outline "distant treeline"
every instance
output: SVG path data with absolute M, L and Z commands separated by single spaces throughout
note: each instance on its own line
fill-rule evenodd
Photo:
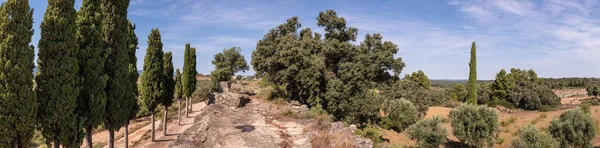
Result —
M 544 84 L 548 86 L 552 89 L 556 89 L 575 88 L 584 88 L 589 86 L 593 84 L 597 84 L 600 83 L 600 78 L 589 78 L 583 77 L 585 78 L 541 78 Z

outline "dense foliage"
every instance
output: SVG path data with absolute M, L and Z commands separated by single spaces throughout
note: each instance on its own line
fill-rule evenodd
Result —
M 100 5 L 100 0 L 84 0 L 80 9 L 77 13 L 77 43 L 79 50 L 77 58 L 78 58 L 80 68 L 79 73 L 81 80 L 80 84 L 81 90 L 79 94 L 78 101 L 77 111 L 80 121 L 78 122 L 83 122 L 88 141 L 88 146 L 92 146 L 91 136 L 93 128 L 101 124 L 104 114 L 106 106 L 106 94 L 105 89 L 108 77 L 104 72 L 104 63 L 109 53 L 103 48 L 102 40 L 101 25 L 102 19 Z
M 41 25 L 41 38 L 39 42 L 38 63 L 38 74 L 35 78 L 37 86 L 36 89 L 39 101 L 38 120 L 42 133 L 47 140 L 54 140 L 55 145 L 62 145 L 66 147 L 75 147 L 81 144 L 76 142 L 84 136 L 82 130 L 84 125 L 79 122 L 78 115 L 76 111 L 77 103 L 77 99 L 80 90 L 79 85 L 79 66 L 77 58 L 78 53 L 78 49 L 75 38 L 77 29 L 76 22 L 76 12 L 74 8 L 75 0 L 50 0 Z
M 597 85 L 592 85 L 594 86 L 590 86 L 586 88 L 587 94 L 587 95 L 595 98 L 599 96 L 600 94 L 600 87 Z
M 467 87 L 468 92 L 467 97 L 465 102 L 468 103 L 472 104 L 476 104 L 477 102 L 478 96 L 477 98 L 478 93 L 477 86 L 477 77 L 476 58 L 476 45 L 475 40 L 472 44 L 471 51 L 469 66 L 470 69 L 469 74 L 469 81 Z
M 438 116 L 433 116 L 435 117 L 420 120 L 415 124 L 410 126 L 407 130 L 408 137 L 412 140 L 416 140 L 419 147 L 426 148 L 438 148 L 442 144 L 446 142 L 448 134 L 447 130 L 441 126 L 442 118 Z
M 191 97 L 195 89 L 196 83 L 196 77 L 197 73 L 196 68 L 196 50 L 195 48 L 190 46 L 189 42 L 185 47 L 184 60 L 184 64 L 182 70 L 183 70 L 182 79 L 181 77 L 183 92 L 183 96 L 187 97 Z
M 38 104 L 36 94 L 33 90 L 34 48 L 30 45 L 33 32 L 33 10 L 30 8 L 28 0 L 6 0 L 0 7 L 0 63 L 2 63 L 0 67 L 0 147 L 28 147 L 30 140 L 33 136 L 36 123 L 36 119 Z
M 161 104 L 165 97 L 165 79 L 163 71 L 164 67 L 164 63 L 161 38 L 160 33 L 158 29 L 153 29 L 148 37 L 148 47 L 146 50 L 146 55 L 144 59 L 143 74 L 142 72 L 140 85 L 141 89 L 140 94 L 142 97 L 144 107 L 148 109 L 152 113 L 157 106 L 157 105 Z
M 512 139 L 511 143 L 511 147 L 514 148 L 557 148 L 559 147 L 559 143 L 553 138 L 549 135 L 540 131 L 533 126 L 531 125 L 527 125 L 518 130 L 517 136 Z
M 223 81 L 229 81 L 236 73 L 240 71 L 244 72 L 250 69 L 244 57 L 241 53 L 241 49 L 238 47 L 233 47 L 228 49 L 224 49 L 223 52 L 215 54 L 212 63 L 215 67 L 215 70 L 211 72 L 211 79 L 216 83 Z
M 585 78 L 541 78 L 544 84 L 548 86 L 552 89 L 558 89 L 577 88 L 584 88 L 594 84 L 598 84 L 600 83 L 600 79 L 598 78 L 587 78 L 583 77 Z
M 374 95 L 370 95 L 371 89 L 380 84 L 392 82 L 394 77 L 398 75 L 405 65 L 400 58 L 394 58 L 394 54 L 398 51 L 397 46 L 391 42 L 384 42 L 380 34 L 367 34 L 364 41 L 357 45 L 352 44 L 351 41 L 355 41 L 358 29 L 346 26 L 346 20 L 342 17 L 338 17 L 335 11 L 329 9 L 325 12 L 320 12 L 317 21 L 317 25 L 326 29 L 324 39 L 320 33 L 313 33 L 308 27 L 298 32 L 301 25 L 297 17 L 292 17 L 285 23 L 271 30 L 258 42 L 256 50 L 252 53 L 252 64 L 255 71 L 270 82 L 283 88 L 285 95 L 293 100 L 297 100 L 312 107 L 322 107 L 337 118 L 352 122 L 365 122 L 374 118 L 370 112 L 378 108 Z M 388 72 L 394 72 L 393 76 Z
M 409 80 L 417 83 L 422 87 L 430 90 L 431 86 L 430 82 L 428 78 L 424 73 L 423 71 L 419 70 L 417 72 L 413 72 L 411 75 L 407 74 L 404 78 L 405 80 Z
M 443 90 L 433 89 L 428 89 L 424 87 L 420 84 L 416 82 L 409 80 L 400 80 L 390 86 L 384 88 L 381 94 L 387 99 L 393 100 L 394 99 L 399 99 L 403 98 L 412 102 L 417 109 L 421 117 L 428 111 L 428 107 L 443 104 L 447 99 L 444 95 Z
M 451 125 L 452 126 L 454 135 L 462 142 L 470 146 L 484 147 L 487 146 L 493 146 L 498 129 L 498 115 L 494 109 L 483 106 L 479 106 L 470 104 L 464 104 L 452 110 L 449 115 L 452 120 Z
M 383 110 L 386 115 L 379 120 L 381 120 L 379 124 L 382 128 L 387 129 L 392 129 L 396 131 L 401 132 L 406 128 L 411 125 L 415 123 L 419 118 L 417 110 L 413 104 L 409 101 L 404 99 L 395 99 L 385 103 Z
M 107 99 L 103 123 L 103 127 L 108 129 L 110 135 L 108 145 L 111 147 L 114 143 L 110 139 L 114 139 L 114 131 L 119 129 L 128 122 L 132 114 L 131 108 L 126 107 L 135 102 L 131 96 L 134 95 L 135 90 L 130 86 L 134 85 L 126 82 L 131 82 L 132 76 L 130 72 L 131 68 L 131 50 L 133 50 L 131 36 L 132 38 L 132 30 L 127 18 L 127 11 L 129 4 L 129 0 L 101 0 L 102 20 L 102 25 L 103 43 L 105 50 L 110 51 L 104 69 L 109 78 L 105 90 L 107 94 Z
M 163 63 L 163 72 L 164 82 L 163 80 L 164 86 L 164 97 L 161 104 L 167 107 L 171 106 L 174 101 L 173 99 L 174 97 L 175 86 L 175 82 L 173 74 L 174 74 L 174 69 L 172 59 L 172 53 L 170 52 L 166 52 L 165 54 L 164 52 Z
M 552 120 L 548 129 L 549 133 L 559 142 L 561 147 L 592 147 L 592 142 L 596 134 L 596 123 L 592 117 L 581 109 L 578 108 L 565 111 L 559 117 Z
M 139 74 L 137 68 L 137 62 L 136 51 L 138 48 L 138 39 L 135 33 L 136 26 L 129 21 L 128 22 L 128 32 L 127 30 L 128 38 L 128 49 L 127 47 L 128 66 L 126 86 L 126 91 L 127 95 L 125 96 L 125 100 L 122 107 L 125 109 L 125 113 L 129 113 L 128 119 L 134 119 L 140 109 L 137 99 L 139 93 L 138 86 L 138 82 Z
M 505 70 L 501 70 L 496 76 L 496 80 L 492 83 L 490 93 L 490 101 L 479 102 L 483 104 L 496 105 L 502 105 L 508 107 L 516 107 L 528 110 L 536 110 L 545 107 L 553 107 L 560 104 L 560 98 L 538 78 L 534 70 L 522 70 L 513 68 L 508 75 Z

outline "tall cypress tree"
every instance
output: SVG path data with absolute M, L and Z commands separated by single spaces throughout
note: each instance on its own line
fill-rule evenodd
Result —
M 187 43 L 185 49 L 184 58 L 184 62 L 182 80 L 183 96 L 187 97 L 186 98 L 186 116 L 188 116 L 191 109 L 191 100 L 189 99 L 192 95 L 196 88 L 196 78 L 195 78 L 197 74 L 196 69 L 196 55 L 195 48 L 191 47 L 189 43 Z
M 37 98 L 33 89 L 34 48 L 30 44 L 33 33 L 32 24 L 33 26 L 33 10 L 29 7 L 28 0 L 8 0 L 0 6 L 0 64 L 0 100 L 0 147 L 27 147 L 32 137 L 36 122 L 37 108 Z
M 183 95 L 182 91 L 182 87 L 181 78 L 182 77 L 179 69 L 176 69 L 175 84 L 174 94 L 174 98 L 178 100 L 179 107 L 178 108 L 178 125 L 181 125 L 181 100 Z
M 105 50 L 111 51 L 106 61 L 104 69 L 109 78 L 105 90 L 107 94 L 107 98 L 103 124 L 104 126 L 109 132 L 108 148 L 114 148 L 114 131 L 120 129 L 128 120 L 130 115 L 129 108 L 124 107 L 128 102 L 126 101 L 128 97 L 132 92 L 128 89 L 129 72 L 129 60 L 127 52 L 129 47 L 128 42 L 128 38 L 129 36 L 127 32 L 128 25 L 127 16 L 127 11 L 129 4 L 129 0 L 101 0 L 101 7 L 103 16 L 102 21 L 102 26 L 103 42 Z
M 93 147 L 92 138 L 92 132 L 93 128 L 99 125 L 102 121 L 106 105 L 106 94 L 104 90 L 108 77 L 104 72 L 104 63 L 108 54 L 104 49 L 102 45 L 102 40 L 101 25 L 102 17 L 100 7 L 100 0 L 83 0 L 81 8 L 77 13 L 77 42 L 79 49 L 78 59 L 80 68 L 79 73 L 81 80 L 81 90 L 78 99 L 78 103 L 77 112 L 79 115 L 80 122 L 83 122 L 85 130 L 88 147 Z
M 152 29 L 148 37 L 148 46 L 146 50 L 146 55 L 144 61 L 143 72 L 141 76 L 141 91 L 142 101 L 144 106 L 151 112 L 152 120 L 152 141 L 155 141 L 155 111 L 157 105 L 161 104 L 165 94 L 164 73 L 163 75 L 164 64 L 163 53 L 162 49 L 163 45 L 161 41 L 161 37 L 160 33 L 158 29 Z
M 137 62 L 136 51 L 138 48 L 138 39 L 135 33 L 136 26 L 129 21 L 128 22 L 128 31 L 127 29 L 128 37 L 128 49 L 127 53 L 128 59 L 128 77 L 127 86 L 128 94 L 130 94 L 126 96 L 126 103 L 124 107 L 130 110 L 125 110 L 130 113 L 127 122 L 126 120 L 124 131 L 125 129 L 124 136 L 124 147 L 127 148 L 128 146 L 128 130 L 129 120 L 135 119 L 136 116 L 139 109 L 139 106 L 137 100 L 138 93 L 139 93 L 137 85 L 138 77 L 139 75 L 137 69 Z
M 165 95 L 162 101 L 162 105 L 163 105 L 165 109 L 163 117 L 163 136 L 167 136 L 167 123 L 168 107 L 172 105 L 173 101 L 175 85 L 174 76 L 173 78 L 174 69 L 172 59 L 172 54 L 171 52 L 167 52 L 165 53 L 164 54 L 164 61 L 163 67 L 164 65 L 163 72 L 165 89 L 164 92 Z
M 477 102 L 477 91 L 478 93 L 477 86 L 477 79 L 476 60 L 476 45 L 475 40 L 472 44 L 471 51 L 471 53 L 469 65 L 470 68 L 468 85 L 467 89 L 468 89 L 467 101 L 465 102 L 472 104 L 476 104 Z
M 54 147 L 58 147 L 61 144 L 66 147 L 75 147 L 81 145 L 77 141 L 84 136 L 82 130 L 83 124 L 78 121 L 76 110 L 77 104 L 77 98 L 79 94 L 79 67 L 77 57 L 78 48 L 76 42 L 76 12 L 74 8 L 74 0 L 49 0 L 48 4 L 41 27 L 41 38 L 39 42 L 38 65 L 39 67 L 36 79 L 37 87 L 36 91 L 39 99 L 38 121 L 45 139 L 54 140 Z

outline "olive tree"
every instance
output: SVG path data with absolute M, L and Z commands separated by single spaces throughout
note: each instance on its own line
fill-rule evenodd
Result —
M 417 140 L 417 144 L 421 147 L 426 148 L 438 148 L 442 144 L 446 142 L 448 133 L 447 129 L 441 127 L 442 119 L 440 116 L 433 116 L 435 117 L 420 120 L 415 124 L 408 127 L 407 132 L 409 138 L 413 140 Z
M 592 147 L 592 142 L 596 134 L 596 123 L 589 114 L 586 114 L 582 109 L 578 108 L 565 111 L 559 117 L 552 120 L 548 129 L 549 133 L 559 142 L 561 147 Z
M 498 115 L 494 109 L 484 106 L 479 106 L 471 104 L 464 104 L 452 110 L 449 115 L 452 120 L 451 125 L 452 126 L 454 135 L 462 142 L 467 145 L 472 146 L 482 147 L 489 146 L 493 146 L 498 129 Z
M 531 125 L 527 125 L 518 130 L 517 136 L 512 139 L 511 143 L 511 147 L 514 148 L 557 148 L 559 147 L 559 143 L 551 136 L 545 133 L 541 132 L 533 126 Z

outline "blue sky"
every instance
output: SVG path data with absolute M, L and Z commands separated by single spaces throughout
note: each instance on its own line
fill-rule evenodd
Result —
M 385 40 L 391 41 L 398 45 L 399 51 L 395 56 L 402 57 L 407 66 L 402 73 L 407 74 L 421 69 L 432 79 L 468 79 L 468 64 L 471 41 L 477 41 L 477 62 L 479 79 L 493 79 L 500 69 L 519 68 L 534 69 L 540 77 L 600 77 L 600 18 L 599 1 L 579 1 L 549 0 L 542 1 L 496 0 L 485 1 L 473 0 L 433 0 L 429 1 L 407 0 L 374 1 L 316 0 L 297 1 L 287 0 L 262 1 L 248 0 L 233 1 L 229 0 L 130 0 L 129 17 L 137 26 L 136 34 L 140 40 L 140 48 L 137 52 L 138 69 L 142 69 L 145 52 L 147 36 L 152 28 L 159 28 L 161 32 L 165 51 L 172 51 L 175 68 L 182 68 L 184 47 L 187 42 L 197 49 L 198 73 L 207 74 L 214 68 L 211 64 L 214 54 L 231 47 L 241 47 L 248 63 L 257 43 L 268 31 L 292 16 L 299 16 L 303 28 L 308 27 L 315 31 L 323 33 L 323 28 L 316 27 L 316 18 L 319 12 L 329 9 L 337 11 L 338 15 L 345 18 L 348 26 L 359 28 L 359 37 L 356 44 L 360 43 L 366 33 L 381 33 Z M 39 26 L 47 5 L 47 1 L 39 0 L 29 0 L 34 11 L 35 33 L 32 44 L 36 46 L 39 39 Z M 81 4 L 81 0 L 76 0 L 76 10 Z M 241 75 L 251 75 L 255 72 L 251 70 Z

